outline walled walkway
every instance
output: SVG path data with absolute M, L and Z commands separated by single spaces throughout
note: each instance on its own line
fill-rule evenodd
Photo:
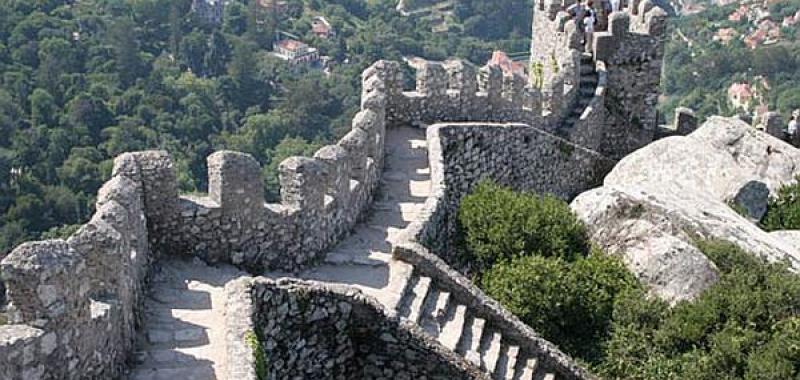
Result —
M 430 173 L 424 129 L 406 127 L 387 130 L 385 168 L 374 204 L 366 220 L 355 227 L 354 231 L 326 255 L 323 264 L 301 274 L 299 278 L 357 287 L 403 318 L 417 324 L 446 347 L 475 364 L 498 380 L 555 380 L 554 376 L 541 366 L 535 353 L 528 352 L 513 339 L 503 336 L 499 327 L 480 317 L 442 287 L 436 280 L 416 271 L 410 264 L 392 259 L 391 248 L 401 231 L 411 223 L 422 218 L 424 204 L 431 191 Z M 220 374 L 226 373 L 224 330 L 225 301 L 223 289 L 227 282 L 244 274 L 230 267 L 210 267 L 198 261 L 169 260 L 162 263 L 153 283 L 154 288 L 146 306 L 146 324 L 139 342 L 137 364 L 129 380 L 230 380 Z M 275 278 L 284 277 L 286 273 L 268 273 L 264 276 Z
M 332 283 L 352 285 L 377 299 L 391 311 L 399 301 L 412 270 L 411 266 L 405 263 L 392 260 L 391 248 L 395 238 L 406 226 L 422 217 L 422 209 L 430 191 L 431 183 L 425 129 L 404 127 L 388 129 L 385 146 L 385 168 L 373 206 L 365 222 L 358 224 L 353 232 L 328 254 L 324 264 L 302 274 L 302 278 Z
M 134 368 L 129 376 L 129 380 L 236 380 L 225 378 L 225 308 L 224 287 L 227 282 L 247 274 L 228 266 L 209 266 L 198 260 L 169 259 L 158 264 L 145 307 L 145 325 L 137 340 L 137 350 Z M 391 310 L 399 301 L 412 269 L 410 265 L 392 260 L 391 240 L 412 221 L 416 219 L 429 193 L 430 185 L 425 131 L 417 128 L 398 128 L 387 131 L 385 168 L 380 189 L 376 195 L 375 202 L 367 220 L 357 226 L 351 234 L 328 254 L 324 264 L 301 275 L 301 278 L 353 285 L 376 298 Z M 287 274 L 272 273 L 267 277 L 279 277 Z
M 129 380 L 225 380 L 226 361 L 225 327 L 225 283 L 246 274 L 230 266 L 209 266 L 199 260 L 173 258 L 159 262 L 156 266 L 151 290 L 145 303 L 145 325 L 138 335 L 134 369 L 130 375 Z

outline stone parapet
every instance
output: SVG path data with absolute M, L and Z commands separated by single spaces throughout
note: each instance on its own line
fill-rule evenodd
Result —
M 237 323 L 229 332 L 229 353 L 244 356 L 233 361 L 250 371 L 243 371 L 230 372 L 238 379 L 256 379 L 256 362 L 261 361 L 267 379 L 384 379 L 388 378 L 411 379 L 435 378 L 450 379 L 487 380 L 491 378 L 473 364 L 457 355 L 423 332 L 418 326 L 400 319 L 386 310 L 375 300 L 350 287 L 339 287 L 286 279 L 275 281 L 262 278 L 240 280 L 228 287 L 240 306 L 237 316 L 247 318 L 247 324 Z M 240 338 L 251 333 L 257 337 L 256 345 L 243 345 Z
M 450 293 L 451 301 L 466 306 L 474 318 L 479 318 L 485 321 L 486 325 L 491 325 L 503 338 L 505 344 L 518 346 L 521 351 L 537 359 L 537 372 L 546 372 L 555 374 L 555 379 L 576 380 L 596 380 L 596 377 L 581 367 L 570 357 L 558 349 L 555 345 L 544 339 L 496 301 L 485 294 L 463 275 L 452 269 L 441 259 L 420 244 L 409 243 L 395 245 L 393 252 L 395 258 L 411 264 L 419 274 L 435 280 L 441 291 Z
M 157 243 L 159 239 L 148 239 L 147 192 L 157 188 L 144 186 L 142 167 L 126 156 L 115 161 L 114 176 L 99 190 L 96 211 L 91 220 L 66 240 L 54 240 L 26 243 L 16 248 L 0 262 L 0 272 L 7 288 L 10 325 L 0 326 L 0 378 L 12 380 L 112 378 L 120 377 L 133 347 L 135 327 L 141 319 L 144 287 L 152 259 L 149 240 Z M 143 168 L 149 175 L 157 171 L 154 166 Z M 154 212 L 153 219 L 157 219 L 160 214 Z M 159 198 L 149 197 L 156 204 Z
M 457 253 L 448 246 L 455 234 L 457 210 L 463 197 L 469 194 L 482 180 L 490 180 L 517 190 L 553 195 L 568 200 L 584 191 L 601 184 L 603 178 L 613 167 L 615 162 L 594 151 L 577 145 L 540 129 L 523 124 L 475 123 L 446 123 L 432 126 L 428 130 L 428 145 L 433 195 L 426 200 L 424 223 L 414 223 L 406 229 L 414 240 L 426 244 L 451 264 L 456 260 L 448 255 Z

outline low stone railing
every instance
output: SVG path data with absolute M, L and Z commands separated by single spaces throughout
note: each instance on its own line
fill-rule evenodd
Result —
M 454 238 L 457 212 L 462 199 L 467 195 L 483 180 L 491 180 L 499 184 L 521 191 L 549 194 L 568 200 L 587 190 L 600 185 L 604 177 L 616 163 L 597 153 L 537 128 L 522 124 L 473 123 L 451 124 L 442 123 L 432 126 L 427 130 L 428 152 L 431 172 L 432 192 L 425 204 L 425 211 L 428 215 L 421 224 L 412 223 L 407 230 L 420 229 L 413 236 L 442 255 L 443 259 L 452 265 L 456 260 L 448 255 L 455 252 L 448 247 L 448 242 Z
M 243 278 L 227 285 L 229 314 L 226 318 L 228 345 L 229 379 L 256 380 L 260 375 L 270 379 L 310 379 L 337 378 L 360 379 L 385 379 L 388 370 L 394 377 L 411 379 L 434 378 L 473 380 L 491 380 L 479 368 L 444 347 L 415 325 L 398 318 L 373 299 L 350 287 L 339 287 L 286 279 L 274 281 L 263 278 Z
M 539 129 L 521 124 L 466 123 L 462 124 L 441 124 L 428 127 L 427 135 L 431 175 L 431 194 L 426 201 L 420 221 L 411 223 L 402 233 L 393 246 L 393 258 L 410 263 L 420 275 L 430 277 L 459 304 L 466 305 L 469 311 L 497 328 L 502 336 L 529 352 L 535 353 L 542 366 L 566 379 L 595 379 L 592 375 L 552 344 L 543 339 L 533 330 L 472 284 L 470 280 L 447 264 L 456 262 L 457 253 L 449 243 L 455 232 L 457 210 L 462 198 L 483 180 L 490 180 L 520 190 L 552 194 L 565 198 L 569 198 L 600 183 L 603 177 L 615 163 L 594 152 L 576 145 Z
M 477 318 L 481 318 L 498 330 L 504 340 L 518 346 L 522 350 L 529 353 L 535 353 L 539 367 L 556 374 L 556 379 L 575 380 L 594 380 L 596 377 L 576 363 L 572 358 L 558 349 L 555 345 L 539 336 L 534 330 L 525 324 L 496 301 L 488 296 L 479 289 L 468 279 L 460 273 L 454 270 L 441 259 L 421 244 L 410 242 L 395 245 L 393 249 L 393 256 L 397 259 L 412 264 L 419 274 L 434 279 L 442 291 L 449 292 L 452 300 L 463 305 Z

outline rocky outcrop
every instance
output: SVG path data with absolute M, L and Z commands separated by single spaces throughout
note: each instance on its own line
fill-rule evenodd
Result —
M 793 181 L 800 165 L 800 151 L 781 141 L 755 129 L 736 119 L 714 117 L 687 137 L 671 137 L 656 142 L 624 158 L 605 179 L 604 186 L 582 194 L 573 201 L 572 208 L 589 226 L 593 241 L 608 252 L 621 255 L 629 268 L 660 297 L 672 302 L 693 298 L 714 283 L 718 277 L 716 267 L 696 248 L 695 239 L 716 239 L 729 241 L 748 251 L 773 261 L 786 260 L 794 269 L 800 269 L 800 256 L 796 243 L 792 244 L 785 234 L 768 234 L 751 221 L 762 216 L 767 199 L 783 184 Z

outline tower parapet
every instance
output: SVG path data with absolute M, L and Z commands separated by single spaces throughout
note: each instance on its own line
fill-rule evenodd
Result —
M 594 36 L 587 49 L 583 43 L 584 35 L 575 19 L 566 12 L 566 8 L 575 4 L 575 0 L 560 1 L 550 0 L 537 0 L 534 14 L 529 85 L 540 89 L 547 128 L 572 140 L 616 159 L 652 141 L 656 136 L 658 117 L 656 107 L 658 101 L 668 14 L 650 0 L 634 1 L 629 7 L 605 16 L 598 1 L 596 12 L 600 15 Z M 598 101 L 590 100 L 581 78 L 592 72 L 607 78 L 603 91 L 594 91 L 595 98 L 602 95 L 603 110 L 597 110 Z M 590 103 L 594 105 L 593 116 L 604 115 L 587 120 L 582 111 Z M 589 66 L 585 59 L 590 56 L 593 63 Z M 569 117 L 578 117 L 575 122 Z

